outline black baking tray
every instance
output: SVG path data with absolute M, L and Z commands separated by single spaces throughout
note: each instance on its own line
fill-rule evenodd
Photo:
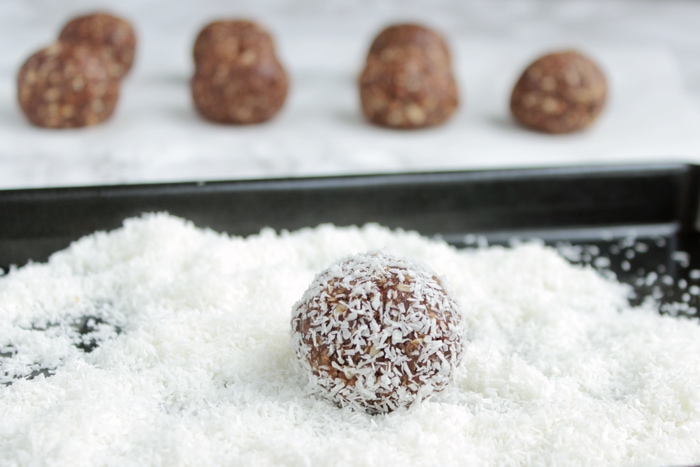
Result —
M 507 243 L 517 239 L 537 238 L 568 251 L 571 261 L 588 263 L 617 275 L 619 279 L 635 286 L 639 301 L 653 292 L 664 303 L 687 303 L 685 307 L 665 308 L 675 313 L 695 314 L 700 271 L 698 227 L 699 167 L 686 164 L 648 164 L 640 165 L 601 166 L 305 178 L 16 190 L 0 191 L 0 268 L 42 260 L 84 235 L 119 227 L 125 218 L 148 212 L 163 211 L 192 220 L 196 225 L 239 235 L 250 235 L 265 227 L 290 230 L 326 223 L 356 225 L 374 222 L 393 228 L 412 229 L 429 236 L 439 236 L 457 247 L 469 247 L 477 243 Z M 596 259 L 602 256 L 609 258 L 609 262 Z

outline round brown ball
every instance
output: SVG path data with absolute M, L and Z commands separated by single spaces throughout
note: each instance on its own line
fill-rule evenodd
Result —
M 274 56 L 259 56 L 254 62 L 248 63 L 219 61 L 199 65 L 191 81 L 191 91 L 196 110 L 204 118 L 214 122 L 228 124 L 252 124 L 264 122 L 275 116 L 283 106 L 288 92 L 288 80 L 285 70 Z
M 547 54 L 539 58 L 527 67 L 516 83 L 512 92 L 510 103 L 511 112 L 515 119 L 523 125 L 536 130 L 549 133 L 568 133 L 584 129 L 593 123 L 604 108 L 607 96 L 607 84 L 605 76 L 598 65 L 591 59 L 576 51 L 565 51 Z
M 463 320 L 460 310 L 441 279 L 425 265 L 383 253 L 375 252 L 350 256 L 337 262 L 318 275 L 293 310 L 291 323 L 293 345 L 301 367 L 313 392 L 334 402 L 342 407 L 349 407 L 372 414 L 385 413 L 411 405 L 445 388 L 460 362 L 466 338 Z
M 134 60 L 136 44 L 136 36 L 133 28 L 129 22 L 122 18 L 106 13 L 98 12 L 91 14 L 74 18 L 64 26 L 59 35 L 59 41 L 74 44 L 83 44 L 103 48 L 111 55 L 113 62 L 110 66 L 109 71 L 116 78 L 121 78 L 127 74 L 131 68 Z
M 254 22 L 245 20 L 223 20 L 210 23 L 201 30 L 195 41 L 193 52 L 196 70 L 191 82 L 192 97 L 198 113 L 206 119 L 217 123 L 234 124 L 252 124 L 264 122 L 275 116 L 283 106 L 288 92 L 288 78 L 285 70 L 275 55 L 274 43 L 269 33 L 260 25 Z
M 108 60 L 92 47 L 58 42 L 33 54 L 21 67 L 17 76 L 17 94 L 20 107 L 29 121 L 38 126 L 50 128 L 68 128 L 88 126 L 104 121 L 111 116 L 117 103 L 119 91 L 119 82 L 112 77 L 108 71 Z
M 258 55 L 274 56 L 275 52 L 273 39 L 267 31 L 260 25 L 254 22 L 246 20 L 222 20 L 212 22 L 205 26 L 199 33 L 194 43 L 193 52 L 195 65 L 199 66 L 205 61 L 235 63 L 244 65 L 258 61 Z
M 425 50 L 415 46 L 404 47 L 396 46 L 384 48 L 380 54 L 370 54 L 359 80 L 360 101 L 365 118 L 376 125 L 399 129 L 414 129 L 435 126 L 444 122 L 454 113 L 459 103 L 458 89 L 451 68 L 437 64 L 427 57 Z
M 449 48 L 444 38 L 440 33 L 422 25 L 418 24 L 407 23 L 388 26 L 378 34 L 371 44 L 368 56 L 378 56 L 387 49 L 393 48 L 414 47 L 421 49 L 425 54 L 427 58 L 437 65 L 447 67 L 451 67 L 451 58 Z

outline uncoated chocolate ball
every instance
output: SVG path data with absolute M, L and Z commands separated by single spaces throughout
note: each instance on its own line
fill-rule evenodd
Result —
M 568 133 L 584 129 L 594 122 L 605 106 L 607 91 L 606 78 L 598 65 L 589 58 L 576 51 L 565 51 L 544 55 L 528 66 L 518 80 L 513 89 L 510 102 L 510 109 L 515 119 L 523 125 L 533 129 L 549 133 Z
M 407 407 L 444 389 L 460 362 L 466 339 L 466 330 L 461 311 L 442 280 L 424 264 L 380 252 L 371 252 L 343 258 L 318 275 L 292 311 L 292 342 L 301 369 L 308 381 L 310 391 L 343 406 L 374 414 L 387 413 L 402 407 Z
M 451 68 L 449 50 L 443 38 L 437 33 L 422 26 L 411 24 L 391 26 L 382 31 L 373 42 L 367 57 L 366 64 L 359 81 L 360 98 L 363 113 L 366 119 L 375 124 L 392 128 L 409 129 L 428 127 L 438 125 L 447 120 L 455 111 L 459 102 L 457 86 Z
M 288 90 L 288 78 L 285 70 L 275 55 L 274 42 L 264 28 L 253 22 L 241 20 L 211 22 L 198 34 L 193 51 L 196 70 L 191 82 L 191 90 L 195 108 L 202 117 L 213 122 L 229 124 L 251 124 L 264 122 L 274 117 L 284 105 Z
M 72 19 L 64 26 L 59 35 L 59 41 L 74 44 L 81 44 L 99 47 L 105 50 L 111 55 L 113 62 L 108 69 L 115 78 L 121 78 L 128 73 L 132 66 L 135 54 L 136 40 L 135 32 L 129 22 L 123 19 L 107 13 L 98 12 Z
M 93 47 L 58 42 L 33 54 L 21 67 L 17 77 L 18 99 L 21 109 L 30 122 L 38 126 L 50 128 L 67 128 L 87 126 L 104 121 L 112 114 L 117 102 L 119 91 L 119 82 L 111 76 L 108 70 L 108 59 L 98 50 Z

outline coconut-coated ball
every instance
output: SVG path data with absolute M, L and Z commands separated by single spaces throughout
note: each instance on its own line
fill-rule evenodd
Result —
M 401 407 L 407 407 L 445 388 L 460 362 L 466 338 L 461 311 L 441 278 L 426 265 L 380 252 L 372 252 L 343 258 L 317 275 L 301 299 L 293 308 L 291 324 L 293 345 L 301 368 L 312 392 L 331 400 L 341 407 L 349 407 L 372 414 L 388 413 Z

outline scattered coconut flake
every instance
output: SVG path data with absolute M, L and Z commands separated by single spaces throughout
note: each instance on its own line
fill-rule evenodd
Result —
M 690 256 L 687 252 L 681 251 L 675 251 L 671 253 L 671 259 L 677 262 L 681 265 L 681 267 L 687 268 L 689 266 L 690 262 Z

